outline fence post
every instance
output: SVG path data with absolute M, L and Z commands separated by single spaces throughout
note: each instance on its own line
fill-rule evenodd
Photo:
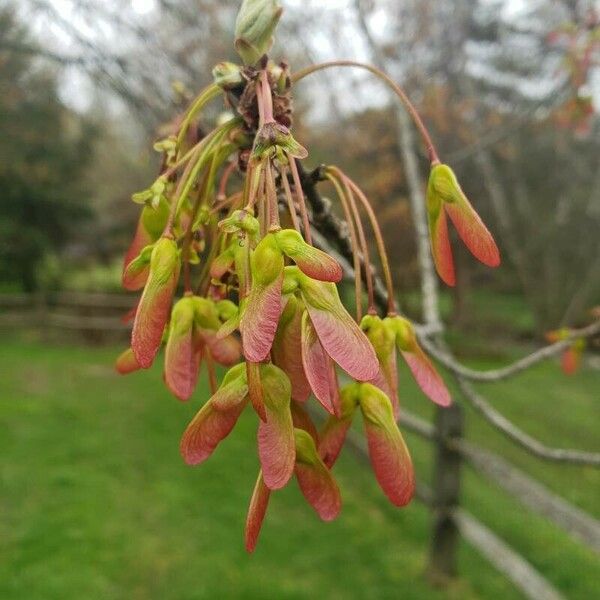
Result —
M 453 510 L 457 507 L 459 502 L 461 471 L 461 458 L 459 453 L 448 444 L 449 440 L 460 438 L 463 433 L 463 414 L 461 406 L 454 404 L 447 408 L 438 408 L 436 416 L 435 427 L 437 438 L 432 490 L 433 527 L 429 559 L 428 576 L 434 584 L 442 584 L 457 574 L 457 552 L 459 537 L 459 532 L 453 517 Z
M 39 290 L 33 294 L 33 308 L 35 312 L 34 320 L 41 333 L 43 339 L 47 338 L 48 328 L 47 320 L 48 308 L 48 300 L 47 295 L 43 290 Z

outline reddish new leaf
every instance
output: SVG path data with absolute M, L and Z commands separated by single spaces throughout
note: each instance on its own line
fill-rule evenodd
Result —
M 342 305 L 335 285 L 331 283 L 318 282 L 303 276 L 300 280 L 300 289 L 313 326 L 324 349 L 335 362 L 352 377 L 361 381 L 367 381 L 373 379 L 377 374 L 379 367 L 375 351 L 366 336 Z
M 453 258 L 449 237 L 446 213 L 440 200 L 435 208 L 430 209 L 428 204 L 428 220 L 429 224 L 431 248 L 435 266 L 439 276 L 448 286 L 455 286 L 455 274 Z
M 191 297 L 184 297 L 176 303 L 173 309 L 165 351 L 164 379 L 167 386 L 174 395 L 181 400 L 189 400 L 194 390 L 198 379 L 199 364 L 194 341 L 194 305 Z
M 255 549 L 262 525 L 266 513 L 271 492 L 264 482 L 261 470 L 259 473 L 252 495 L 247 516 L 245 530 L 245 546 L 247 551 L 251 553 Z
M 562 353 L 561 358 L 561 367 L 564 373 L 568 375 L 572 375 L 578 370 L 580 359 L 580 353 L 574 347 L 569 347 Z
M 336 314 L 330 311 L 317 309 L 310 306 L 307 307 L 311 322 L 324 349 L 335 362 L 352 377 L 361 381 L 367 381 L 376 376 L 379 369 L 376 357 L 371 345 L 355 323 L 347 313 L 340 313 Z
M 309 384 L 316 398 L 329 413 L 334 414 L 335 410 L 331 386 L 330 359 L 325 352 L 318 338 L 315 330 L 306 312 L 304 312 L 301 322 L 301 354 L 303 369 Z
M 332 416 L 329 417 L 320 433 L 318 447 L 319 453 L 325 465 L 330 468 L 334 465 L 337 459 L 345 441 L 347 433 L 351 425 L 357 404 L 357 391 L 359 384 L 354 383 L 347 386 L 341 391 L 341 413 L 340 417 Z
M 449 216 L 457 230 L 460 237 L 467 247 L 476 258 L 488 266 L 495 267 L 500 264 L 500 257 L 498 249 L 492 236 L 466 197 L 459 184 L 453 171 L 447 165 L 435 164 L 431 171 L 427 191 L 427 204 L 433 253 L 438 273 L 450 286 L 454 284 L 454 271 L 448 236 L 445 212 Z
M 176 288 L 179 275 L 179 257 L 176 243 L 172 239 L 162 238 L 156 244 L 152 252 L 149 277 L 140 300 L 133 325 L 131 346 L 137 360 L 142 368 L 148 368 L 152 363 L 160 346 L 164 329 L 169 316 L 172 301 Z
M 360 326 L 367 336 L 375 351 L 379 365 L 379 370 L 376 376 L 370 382 L 386 393 L 392 402 L 395 417 L 397 418 L 399 413 L 398 386 L 396 347 L 396 333 L 394 324 L 389 317 L 382 319 L 376 315 L 367 314 L 362 318 Z
M 341 407 L 339 386 L 335 364 L 328 356 L 329 384 L 331 402 L 333 406 L 333 411 L 335 416 L 340 416 L 341 412 Z
M 248 388 L 245 365 L 241 363 L 229 369 L 225 375 L 218 389 L 211 399 L 214 409 L 221 411 L 227 411 L 237 406 L 245 399 L 248 394 Z
M 398 391 L 397 354 L 394 346 L 387 356 L 380 358 L 380 368 L 376 377 L 370 382 L 384 392 L 391 400 L 395 419 L 398 418 L 400 409 Z
M 586 343 L 581 339 L 573 341 L 572 345 L 566 348 L 561 355 L 561 368 L 565 374 L 570 375 L 574 374 L 578 370 L 581 356 Z M 569 328 L 564 327 L 560 329 L 548 332 L 544 335 L 549 342 L 554 343 L 568 339 L 573 334 Z
M 484 264 L 491 267 L 497 267 L 500 263 L 500 255 L 496 244 L 491 234 L 481 219 L 467 199 L 463 194 L 458 202 L 444 205 L 449 217 L 457 230 L 462 240 L 473 255 Z
M 292 398 L 299 402 L 305 402 L 311 393 L 311 389 L 304 370 L 302 359 L 302 344 L 301 340 L 303 307 L 301 301 L 292 295 L 288 300 L 281 317 L 272 348 L 272 359 L 275 364 L 285 371 L 289 378 L 292 386 Z
M 266 422 L 260 421 L 258 433 L 258 450 L 265 483 L 269 489 L 278 489 L 286 485 L 293 473 L 295 457 L 294 433 L 290 408 L 291 386 L 287 377 L 283 371 L 274 365 L 269 364 L 261 366 L 261 378 L 263 390 L 263 398 L 266 414 Z
M 139 269 L 132 270 L 128 270 L 129 265 L 139 256 L 143 249 L 153 243 L 152 237 L 146 230 L 143 224 L 142 216 L 140 216 L 133 239 L 125 255 L 123 264 L 122 285 L 126 290 L 134 291 L 142 288 L 146 282 L 149 272 L 149 264 L 141 265 Z
M 341 508 L 341 498 L 339 489 L 330 472 L 318 455 L 313 438 L 305 430 L 295 428 L 296 458 L 295 472 L 300 489 L 307 500 L 323 521 L 331 521 L 337 517 Z
M 135 269 L 128 271 L 128 268 L 135 258 L 139 256 L 144 248 L 156 241 L 161 236 L 168 218 L 169 210 L 168 205 L 163 199 L 156 208 L 149 206 L 144 207 L 140 216 L 132 242 L 125 255 L 123 269 L 123 277 L 122 282 L 124 287 L 129 290 L 137 290 L 143 287 L 147 279 L 149 272 L 149 267 L 147 263 L 143 261 L 139 263 Z
M 136 371 L 140 369 L 140 365 L 138 363 L 132 350 L 128 347 L 117 359 L 115 365 L 117 372 L 121 374 L 127 374 Z
M 268 234 L 259 243 L 252 255 L 252 287 L 248 297 L 244 300 L 240 325 L 244 355 L 250 362 L 260 362 L 266 359 L 271 349 L 282 308 L 281 303 L 281 296 L 284 273 L 284 258 L 276 244 L 273 234 Z
M 369 454 L 376 478 L 380 486 L 392 503 L 398 506 L 403 506 L 409 503 L 414 493 L 415 485 L 413 467 L 408 450 L 396 423 L 393 414 L 391 402 L 381 390 L 369 384 L 362 384 L 359 401 L 363 415 L 368 444 Z
M 249 397 L 253 407 L 260 419 L 265 423 L 267 419 L 263 397 L 263 389 L 260 376 L 260 367 L 259 363 L 246 362 L 246 372 Z
M 246 404 L 245 399 L 227 410 L 217 410 L 210 399 L 196 415 L 184 432 L 180 444 L 180 452 L 186 463 L 190 465 L 200 464 L 212 454 L 216 447 L 232 430 Z
M 237 363 L 241 356 L 241 345 L 239 340 L 232 335 L 221 338 L 217 337 L 216 332 L 204 330 L 201 334 L 210 351 L 212 358 L 218 363 L 224 366 L 231 366 Z
M 444 407 L 451 405 L 451 396 L 443 380 L 429 359 L 418 345 L 414 352 L 402 352 L 402 354 L 420 388 L 433 402 Z
M 451 404 L 450 394 L 443 380 L 427 356 L 418 344 L 413 325 L 410 321 L 399 316 L 384 319 L 396 332 L 396 341 L 398 348 L 409 367 L 415 379 L 422 390 L 432 401 L 441 406 L 447 406 Z

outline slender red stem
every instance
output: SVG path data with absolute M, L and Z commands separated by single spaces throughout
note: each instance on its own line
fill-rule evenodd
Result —
M 375 237 L 387 291 L 387 308 L 389 317 L 395 315 L 397 311 L 396 307 L 394 291 L 393 280 L 390 265 L 382 233 L 374 211 L 368 199 L 362 190 L 346 175 L 342 174 L 346 182 L 358 197 L 369 218 L 373 231 Z
M 296 231 L 300 232 L 300 225 L 296 211 L 288 179 L 287 178 L 288 173 L 287 168 L 283 167 L 281 169 L 281 179 L 284 190 L 285 196 L 293 226 Z
M 263 122 L 262 124 L 274 122 L 272 97 L 272 93 L 268 77 L 268 73 L 265 69 L 260 72 L 260 83 L 263 107 Z
M 219 202 L 215 203 L 210 210 L 211 214 L 217 213 L 231 204 L 234 204 L 241 199 L 242 195 L 242 191 L 238 191 L 230 196 L 223 199 Z
M 337 194 L 342 204 L 343 209 L 346 222 L 348 226 L 351 241 L 351 245 L 353 257 L 353 265 L 355 285 L 355 295 L 356 317 L 357 322 L 360 322 L 362 318 L 362 289 L 361 266 L 357 236 L 355 224 L 349 206 L 348 199 L 337 178 L 332 173 L 326 173 L 327 179 L 334 185 Z
M 299 174 L 294 157 L 287 153 L 288 160 L 290 167 L 294 184 L 295 191 L 301 215 L 303 225 L 305 241 L 312 246 L 312 239 L 309 219 Z
M 356 203 L 352 189 L 350 187 L 343 177 L 340 177 L 343 185 L 356 226 L 361 247 L 363 258 L 367 291 L 368 303 L 368 314 L 376 314 L 374 298 L 373 281 L 373 277 L 371 268 L 370 253 L 359 212 Z
M 262 238 L 265 234 L 266 235 L 268 227 L 268 206 L 266 206 L 266 180 L 265 169 L 261 174 L 257 196 L 258 212 L 258 218 L 260 226 L 260 234 Z
M 213 359 L 209 349 L 205 347 L 204 356 L 206 361 L 208 374 L 209 384 L 211 395 L 215 394 L 218 388 L 218 384 L 214 364 Z
M 226 197 L 226 192 L 227 184 L 231 175 L 237 166 L 235 161 L 230 161 L 224 169 L 219 182 L 218 192 L 216 198 L 217 201 L 223 201 Z
M 255 204 L 262 190 L 264 175 L 264 171 L 262 163 L 258 163 L 257 165 L 249 167 L 247 175 L 247 201 L 244 209 L 248 212 L 253 212 Z
M 313 73 L 322 70 L 335 67 L 352 67 L 364 69 L 370 72 L 388 85 L 394 92 L 402 102 L 415 124 L 425 145 L 431 163 L 436 164 L 440 162 L 437 152 L 428 131 L 416 109 L 402 88 L 395 82 L 384 72 L 372 65 L 365 63 L 349 60 L 334 60 L 309 66 L 293 74 L 291 77 L 292 82 L 296 82 Z
M 268 211 L 268 231 L 277 231 L 281 229 L 280 224 L 276 189 L 272 167 L 271 160 L 267 157 L 265 172 L 265 197 L 267 201 Z

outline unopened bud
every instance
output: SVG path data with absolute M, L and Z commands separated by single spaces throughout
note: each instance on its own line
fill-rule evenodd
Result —
M 253 65 L 264 55 L 268 53 L 272 46 L 274 32 L 283 10 L 276 0 L 244 0 L 237 17 L 235 32 L 235 48 L 245 64 Z
M 240 231 L 243 231 L 252 235 L 256 234 L 259 230 L 259 224 L 258 220 L 245 210 L 236 210 L 228 217 L 219 222 L 218 227 L 225 233 L 236 233 Z
M 135 193 L 132 196 L 132 200 L 136 203 L 141 204 L 145 204 L 155 209 L 157 208 L 163 199 L 166 199 L 165 193 L 167 185 L 167 181 L 165 177 L 159 176 L 151 186 L 151 187 L 141 192 Z
M 212 73 L 215 84 L 225 90 L 230 90 L 242 84 L 244 80 L 241 73 L 241 67 L 235 63 L 229 62 L 220 62 L 213 68 Z
M 153 148 L 156 152 L 164 152 L 166 156 L 167 162 L 168 164 L 172 164 L 176 156 L 177 150 L 177 141 L 176 136 L 170 136 L 154 143 Z

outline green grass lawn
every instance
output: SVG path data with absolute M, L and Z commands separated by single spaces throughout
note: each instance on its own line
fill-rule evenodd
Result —
M 425 577 L 430 515 L 418 502 L 401 511 L 390 506 L 370 474 L 346 451 L 334 469 L 343 493 L 344 509 L 337 521 L 324 525 L 304 502 L 295 483 L 273 496 L 257 551 L 249 557 L 242 546 L 245 513 L 258 466 L 255 447 L 256 418 L 248 410 L 235 429 L 207 463 L 196 468 L 185 467 L 178 454 L 178 440 L 185 426 L 206 396 L 204 381 L 191 402 L 185 405 L 170 397 L 162 384 L 160 368 L 122 378 L 113 373 L 112 362 L 117 350 L 49 345 L 36 341 L 5 340 L 0 346 L 0 599 L 123 599 L 320 598 L 388 598 L 423 599 L 520 598 L 519 593 L 464 542 L 460 549 L 460 578 L 443 590 L 429 587 Z M 488 484 L 466 469 L 463 504 L 520 551 L 570 598 L 591 599 L 600 587 L 600 563 L 594 555 L 553 526 L 531 514 L 498 488 Z M 600 374 L 587 371 L 568 381 L 551 362 L 506 384 L 485 388 L 507 414 L 550 443 L 596 449 Z M 597 471 L 558 465 L 542 465 L 514 449 L 468 413 L 469 437 L 502 453 L 578 505 L 599 516 L 600 477 Z M 402 372 L 402 403 L 425 417 L 431 417 L 433 410 Z M 420 478 L 429 479 L 431 450 L 421 440 L 408 436 Z

